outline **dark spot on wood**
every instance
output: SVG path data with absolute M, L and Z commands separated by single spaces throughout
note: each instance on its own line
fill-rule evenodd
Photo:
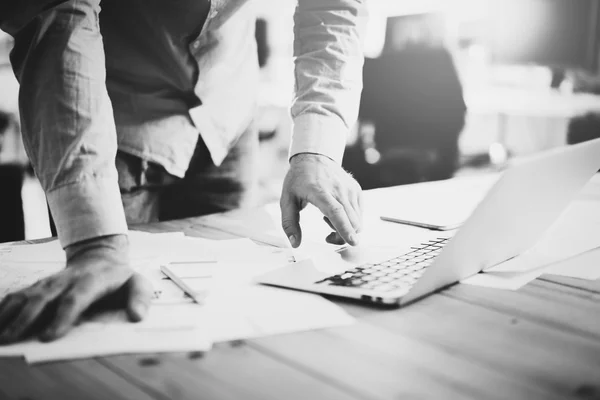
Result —
M 191 352 L 188 354 L 188 358 L 193 360 L 202 358 L 204 355 L 204 353 L 199 351 L 194 351 L 196 352 Z
M 592 385 L 584 384 L 580 386 L 575 390 L 575 395 L 580 398 L 591 399 L 595 399 L 600 398 L 600 391 L 595 387 Z
M 511 323 L 512 324 L 514 325 L 518 323 L 518 319 L 516 318 L 512 318 Z
M 139 360 L 139 365 L 143 367 L 155 366 L 156 365 L 160 364 L 160 360 L 157 358 L 151 358 L 147 357 L 149 358 L 143 358 Z

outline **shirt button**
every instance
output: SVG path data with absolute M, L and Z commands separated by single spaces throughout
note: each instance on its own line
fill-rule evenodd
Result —
M 200 46 L 200 44 L 199 40 L 197 40 L 193 42 L 192 45 L 193 48 L 196 49 Z

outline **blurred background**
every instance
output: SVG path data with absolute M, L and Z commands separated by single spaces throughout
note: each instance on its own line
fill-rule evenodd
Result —
M 365 189 L 451 178 L 457 175 L 481 173 L 502 168 L 508 160 L 553 148 L 600 137 L 600 0 L 369 0 L 370 18 L 365 44 L 364 87 L 358 122 L 349 136 L 343 163 Z M 258 116 L 261 133 L 261 203 L 278 200 L 286 168 L 291 129 L 289 106 L 293 96 L 293 27 L 294 0 L 254 0 L 260 11 L 256 26 L 259 59 L 262 69 Z M 18 109 L 18 87 L 9 64 L 11 38 L 0 31 L 0 242 L 49 236 L 48 212 L 43 193 L 31 170 L 20 139 Z

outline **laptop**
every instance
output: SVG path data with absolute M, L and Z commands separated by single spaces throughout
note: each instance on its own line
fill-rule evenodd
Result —
M 439 236 L 440 232 L 424 243 L 400 243 L 398 252 L 376 262 L 362 263 L 354 261 L 360 259 L 360 253 L 370 250 L 361 248 L 342 250 L 335 261 L 326 262 L 310 259 L 287 265 L 258 277 L 257 281 L 263 284 L 355 299 L 379 304 L 404 305 L 415 301 L 519 255 L 531 247 L 562 213 L 576 195 L 600 168 L 600 138 L 592 141 L 553 150 L 515 163 L 505 171 L 460 229 L 452 236 Z

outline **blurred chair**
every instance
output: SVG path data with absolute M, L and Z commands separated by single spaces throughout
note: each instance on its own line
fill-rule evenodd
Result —
M 567 144 L 576 144 L 595 139 L 600 138 L 600 113 L 590 113 L 574 118 L 569 122 L 567 133 Z
M 388 24 L 384 49 L 380 58 L 366 60 L 364 68 L 364 86 L 359 115 L 360 123 L 371 122 L 375 128 L 373 145 L 379 156 L 375 159 L 361 159 L 360 153 L 369 149 L 369 139 L 365 140 L 359 127 L 359 139 L 353 148 L 348 148 L 343 167 L 353 173 L 364 189 L 450 178 L 457 169 L 459 153 L 458 138 L 464 126 L 466 110 L 461 83 L 450 52 L 443 45 L 442 34 L 436 36 L 429 16 L 393 17 Z
M 0 164 L 0 242 L 16 241 L 25 239 L 25 229 L 22 198 L 21 193 L 24 177 L 25 169 L 22 165 L 16 164 Z M 2 144 L 12 124 L 10 115 L 0 111 L 0 153 L 2 150 Z

